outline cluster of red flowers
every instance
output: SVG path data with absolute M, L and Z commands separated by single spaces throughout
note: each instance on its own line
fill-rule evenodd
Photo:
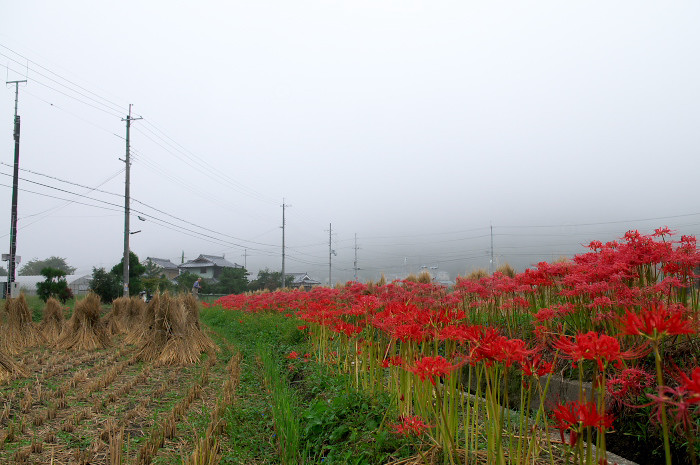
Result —
M 419 416 L 403 416 L 399 418 L 399 423 L 391 424 L 390 426 L 395 433 L 404 436 L 419 436 L 429 429 L 431 427 L 423 421 Z
M 583 428 L 592 427 L 600 430 L 612 428 L 613 419 L 612 415 L 599 413 L 596 404 L 592 402 L 571 401 L 557 406 L 552 413 L 556 426 L 560 431 L 562 442 L 565 442 L 564 432 L 569 431 L 570 434 L 569 441 L 571 446 L 575 445 Z
M 435 357 L 424 357 L 416 362 L 413 366 L 406 368 L 410 371 L 414 373 L 423 381 L 427 378 L 433 385 L 436 385 L 435 379 L 436 377 L 441 378 L 447 376 L 459 366 L 457 365 L 452 365 L 443 356 L 437 356 Z
M 594 240 L 587 246 L 591 251 L 575 256 L 573 260 L 554 263 L 545 262 L 512 277 L 498 272 L 478 279 L 458 278 L 453 291 L 438 285 L 401 281 L 379 286 L 351 283 L 341 288 L 316 288 L 309 291 L 280 292 L 226 296 L 216 302 L 223 307 L 251 312 L 270 310 L 294 316 L 304 322 L 298 328 L 313 337 L 325 337 L 334 343 L 323 346 L 333 361 L 356 357 L 378 356 L 376 367 L 400 366 L 435 385 L 438 379 L 447 377 L 464 363 L 506 367 L 519 366 L 526 377 L 542 376 L 552 372 L 556 352 L 576 365 L 586 360 L 594 364 L 603 375 L 596 386 L 606 390 L 615 402 L 624 403 L 655 390 L 657 401 L 680 406 L 696 415 L 700 409 L 700 367 L 680 374 L 673 388 L 654 386 L 652 375 L 633 368 L 624 368 L 630 360 L 642 357 L 666 336 L 699 333 L 698 291 L 693 289 L 700 258 L 694 237 L 684 236 L 675 242 L 669 228 L 659 228 L 650 236 L 631 230 L 618 241 L 604 243 Z M 570 403 L 556 407 L 555 416 L 559 428 L 577 434 L 581 427 L 610 428 L 612 417 L 597 410 L 593 403 Z M 519 338 L 529 328 L 522 323 L 527 317 L 534 323 L 534 345 Z M 403 417 L 401 431 L 411 431 L 412 420 L 426 426 L 414 417 Z M 433 354 L 416 360 L 403 360 L 408 353 Z M 380 351 L 375 350 L 377 341 L 384 343 Z M 469 319 L 474 315 L 478 317 L 480 325 Z M 294 351 L 288 358 L 299 357 Z

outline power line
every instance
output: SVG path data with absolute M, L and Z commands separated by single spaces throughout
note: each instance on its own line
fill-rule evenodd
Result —
M 98 98 L 97 100 L 73 89 L 72 88 L 33 69 L 31 70 L 37 74 L 80 95 L 113 110 L 118 111 L 126 106 L 116 103 L 99 95 L 47 68 L 0 43 L 0 47 L 1 47 L 22 58 L 27 62 L 27 69 L 30 69 L 28 65 L 30 63 L 55 76 L 77 88 Z M 23 66 L 25 64 L 9 56 L 4 53 L 0 52 L 0 55 L 4 56 L 16 63 Z M 99 101 L 101 100 L 110 104 L 108 105 Z

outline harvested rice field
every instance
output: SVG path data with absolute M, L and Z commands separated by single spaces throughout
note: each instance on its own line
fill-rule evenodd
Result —
M 110 312 L 92 295 L 78 302 L 68 319 L 68 311 L 54 301 L 47 303 L 43 322 L 33 322 L 24 297 L 8 301 L 3 311 L 0 354 L 0 464 L 89 464 L 212 463 L 209 459 L 226 453 L 224 412 L 234 401 L 239 375 L 240 353 L 221 338 L 208 334 L 200 327 L 198 305 L 187 299 L 163 294 L 146 305 L 137 300 L 124 299 L 115 303 Z

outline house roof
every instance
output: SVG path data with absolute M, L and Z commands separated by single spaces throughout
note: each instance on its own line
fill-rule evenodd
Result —
M 317 281 L 309 277 L 309 275 L 305 272 L 303 273 L 285 273 L 285 275 L 294 277 L 292 284 L 321 284 L 320 281 Z
M 235 263 L 230 262 L 223 257 L 218 256 L 208 255 L 201 254 L 197 259 L 191 260 L 179 266 L 181 268 L 193 268 L 215 266 L 225 268 L 242 268 L 242 266 Z
M 156 265 L 164 269 L 168 269 L 177 270 L 178 266 L 173 263 L 168 259 L 164 259 L 151 257 L 147 257 L 146 261 L 149 261 L 155 265 Z

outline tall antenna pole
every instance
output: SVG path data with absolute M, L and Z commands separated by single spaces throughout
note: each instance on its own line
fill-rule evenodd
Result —
M 11 214 L 10 248 L 8 270 L 7 292 L 6 296 L 11 297 L 11 285 L 15 280 L 16 254 L 17 221 L 18 189 L 19 150 L 20 136 L 20 117 L 18 114 L 18 84 L 28 82 L 24 79 L 19 81 L 6 81 L 6 84 L 15 84 L 16 90 L 14 121 L 14 130 L 13 134 L 15 143 L 14 146 L 14 161 L 13 182 Z
M 143 118 L 132 118 L 131 114 L 132 104 L 129 104 L 129 114 L 121 121 L 126 121 L 126 142 L 125 165 L 125 211 L 124 242 L 123 265 L 123 284 L 124 282 L 123 293 L 123 297 L 129 297 L 129 260 L 130 214 L 130 124 L 132 120 L 137 120 Z

